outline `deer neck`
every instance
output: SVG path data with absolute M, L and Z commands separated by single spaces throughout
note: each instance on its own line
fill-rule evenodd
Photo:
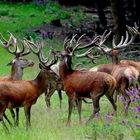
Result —
M 59 73 L 62 80 L 67 77 L 68 74 L 73 72 L 72 68 L 71 67 L 71 59 L 67 60 L 63 59 L 64 60 L 60 60 L 59 69 Z
M 12 66 L 11 72 L 11 76 L 12 80 L 21 80 L 23 75 L 23 68 L 14 66 Z
M 47 83 L 46 85 L 47 81 L 46 83 L 47 77 L 46 79 L 46 74 L 42 69 L 34 80 L 33 80 L 36 85 L 39 89 L 40 91 L 40 95 L 43 91 L 44 93 L 44 91 L 47 87 Z
M 120 62 L 118 57 L 118 53 L 120 53 L 116 50 L 112 50 L 112 63 L 115 64 L 119 64 Z

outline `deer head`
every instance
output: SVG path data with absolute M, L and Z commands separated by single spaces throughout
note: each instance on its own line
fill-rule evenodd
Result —
M 26 48 L 24 45 L 23 41 L 22 43 L 22 47 L 21 51 L 17 43 L 17 40 L 14 36 L 14 35 L 9 32 L 9 39 L 7 40 L 4 38 L 2 34 L 0 34 L 0 45 L 11 54 L 15 56 L 17 58 L 27 55 L 31 52 L 30 51 L 29 49 L 25 50 Z M 12 50 L 11 48 L 12 46 Z
M 33 41 L 27 40 L 25 38 L 24 42 L 25 46 L 30 49 L 31 53 L 32 52 L 38 57 L 39 61 L 39 68 L 43 71 L 45 72 L 43 73 L 47 73 L 47 78 L 51 79 L 56 77 L 56 74 L 49 68 L 57 62 L 57 58 L 54 54 L 52 49 L 50 49 L 50 50 L 47 57 L 44 57 L 43 54 L 43 45 L 42 47 L 41 43 L 36 42 L 36 43 L 32 40 Z M 50 59 L 52 54 L 53 57 L 51 61 Z
M 20 57 L 18 58 L 19 59 L 15 58 L 6 65 L 9 66 L 16 65 L 14 66 L 19 67 L 23 69 L 28 67 L 32 67 L 34 65 L 34 61 L 33 63 L 32 61 L 25 58 Z
M 76 36 L 78 35 L 74 35 L 71 39 L 66 38 L 64 41 L 63 47 L 63 51 L 59 52 L 54 52 L 57 54 L 55 55 L 61 58 L 59 59 L 65 61 L 65 63 L 67 66 L 67 68 L 71 68 L 71 61 L 72 57 L 78 58 L 82 58 L 85 57 L 89 59 L 91 61 L 93 62 L 91 63 L 95 63 L 94 60 L 94 59 L 99 56 L 93 56 L 92 50 L 97 46 L 96 44 L 99 40 L 100 36 L 96 36 L 91 42 L 87 44 L 88 43 L 82 43 L 82 40 L 85 35 L 84 33 L 83 35 L 78 38 L 78 40 L 76 40 Z M 78 54 L 75 53 L 81 50 L 85 50 L 83 49 L 89 49 L 84 52 L 84 53 L 80 54 L 76 53 Z
M 106 36 L 106 32 L 105 31 L 102 37 L 101 35 L 101 40 L 99 44 L 98 43 L 98 47 L 106 54 L 108 54 L 113 50 L 117 50 L 128 47 L 135 39 L 139 34 L 140 36 L 140 33 L 139 33 L 137 28 L 136 27 L 132 27 L 126 26 L 128 30 L 127 32 L 126 30 L 126 37 L 122 36 L 120 41 L 116 46 L 115 41 L 115 36 L 113 37 L 112 44 L 112 48 L 110 48 L 105 45 L 104 44 L 104 43 L 107 39 L 110 34 L 109 32 Z
M 25 48 L 24 42 L 22 42 L 23 48 L 22 46 L 22 50 L 20 50 L 17 44 L 17 40 L 10 32 L 9 34 L 9 40 L 6 40 L 2 35 L 1 33 L 0 36 L 0 45 L 11 54 L 13 54 L 15 57 L 11 62 L 6 65 L 8 66 L 12 66 L 11 71 L 11 78 L 14 80 L 18 80 L 22 79 L 23 73 L 24 68 L 31 67 L 35 64 L 30 60 L 25 59 L 27 58 L 23 58 L 23 56 L 28 55 L 30 52 L 30 50 Z M 11 49 L 12 46 L 12 51 Z

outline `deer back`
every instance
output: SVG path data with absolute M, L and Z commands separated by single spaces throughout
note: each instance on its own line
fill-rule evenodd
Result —
M 140 62 L 135 61 L 131 60 L 121 60 L 120 63 L 123 64 L 129 65 L 133 66 L 139 70 L 140 70 Z

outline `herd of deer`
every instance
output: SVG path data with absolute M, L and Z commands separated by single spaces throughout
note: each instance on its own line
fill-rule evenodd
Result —
M 104 43 L 108 38 L 110 36 L 111 32 L 96 36 L 89 44 L 82 44 L 83 35 L 77 39 L 75 34 L 71 39 L 65 39 L 62 51 L 57 51 L 51 48 L 47 57 L 43 57 L 43 46 L 39 44 L 35 43 L 31 40 L 24 39 L 22 42 L 23 49 L 19 48 L 17 44 L 17 39 L 9 32 L 9 40 L 6 40 L 1 34 L 0 39 L 0 45 L 4 47 L 7 51 L 16 57 L 9 63 L 12 67 L 10 76 L 0 77 L 0 120 L 4 128 L 8 129 L 3 119 L 3 117 L 12 125 L 5 113 L 6 109 L 10 109 L 11 114 L 13 118 L 15 125 L 18 125 L 19 113 L 19 107 L 24 107 L 24 110 L 26 118 L 26 123 L 27 129 L 30 125 L 30 118 L 31 106 L 36 103 L 37 100 L 40 95 L 45 92 L 45 98 L 47 106 L 50 107 L 50 98 L 57 89 L 59 95 L 60 101 L 60 108 L 62 98 L 61 91 L 64 90 L 68 97 L 68 117 L 67 124 L 70 124 L 72 111 L 75 101 L 78 110 L 79 116 L 79 120 L 81 123 L 81 111 L 82 101 L 86 98 L 92 99 L 93 103 L 93 112 L 89 118 L 87 122 L 88 123 L 94 118 L 95 114 L 99 112 L 100 108 L 99 103 L 100 98 L 105 95 L 112 105 L 116 115 L 117 108 L 115 100 L 113 96 L 114 95 L 119 93 L 126 101 L 126 105 L 129 107 L 131 100 L 129 96 L 126 92 L 130 86 L 134 86 L 133 82 L 130 77 L 132 77 L 139 82 L 140 78 L 140 62 L 129 60 L 118 60 L 118 50 L 125 47 L 129 46 L 134 40 L 136 36 L 140 35 L 140 34 L 136 28 L 127 26 L 129 32 L 126 32 L 126 38 L 123 37 L 118 45 L 115 45 L 115 42 L 113 38 L 113 49 L 108 48 Z M 80 58 L 84 57 L 89 58 L 93 63 L 96 56 L 92 55 L 92 51 L 97 47 L 101 49 L 104 53 L 112 53 L 112 64 L 101 64 L 89 70 L 76 70 L 72 69 L 72 58 Z M 31 53 L 31 52 L 37 56 L 39 60 L 39 65 L 40 71 L 34 80 L 22 80 L 23 72 L 24 68 L 33 66 L 35 64 L 30 60 L 28 60 L 22 57 Z M 83 50 L 88 49 L 82 54 L 76 54 L 79 50 Z M 16 118 L 13 109 L 16 108 Z M 14 49 L 10 50 L 11 45 Z M 129 37 L 129 33 L 131 35 L 131 37 Z M 56 62 L 59 60 L 59 63 Z M 127 109 L 126 112 L 127 115 Z

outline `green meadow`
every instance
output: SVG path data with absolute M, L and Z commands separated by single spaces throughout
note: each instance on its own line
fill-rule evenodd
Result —
M 10 132 L 7 134 L 0 123 L 0 139 L 3 140 L 67 140 L 140 140 L 140 101 L 136 100 L 130 105 L 128 116 L 125 116 L 123 102 L 119 100 L 117 103 L 118 109 L 117 116 L 112 116 L 113 109 L 111 105 L 105 96 L 101 98 L 100 103 L 100 114 L 97 114 L 93 120 L 90 125 L 85 125 L 86 121 L 91 114 L 93 110 L 92 104 L 87 104 L 83 102 L 82 109 L 82 124 L 79 124 L 78 118 L 78 114 L 77 109 L 73 109 L 71 125 L 70 126 L 66 126 L 68 110 L 67 97 L 64 91 L 63 93 L 62 110 L 60 110 L 59 105 L 59 99 L 56 91 L 51 100 L 51 109 L 49 112 L 46 106 L 44 93 L 39 97 L 37 103 L 32 106 L 31 113 L 31 126 L 30 130 L 26 131 L 26 125 L 24 112 L 23 108 L 20 109 L 19 120 L 19 127 L 8 127 Z M 75 19 L 71 20 L 72 24 L 78 25 L 84 14 L 80 11 L 81 7 L 68 8 L 60 6 L 58 3 L 50 2 L 46 5 L 37 5 L 33 3 L 24 4 L 22 3 L 6 3 L 0 2 L 0 31 L 8 40 L 8 31 L 12 33 L 17 38 L 19 42 L 25 37 L 33 34 L 27 31 L 40 25 L 49 23 L 52 19 L 61 18 L 63 21 L 73 15 Z M 10 72 L 10 67 L 5 65 L 15 57 L 10 54 L 0 46 L 0 72 L 1 76 L 8 75 Z M 35 62 L 35 66 L 30 68 L 25 69 L 23 79 L 34 79 L 39 72 L 38 62 L 38 58 L 33 54 L 28 54 L 27 58 Z M 48 44 L 56 49 L 60 50 L 64 41 L 59 38 L 55 38 L 52 40 L 45 40 Z M 98 60 L 96 65 L 102 63 L 109 63 L 109 60 L 103 58 Z M 8 109 L 6 113 L 12 122 L 12 119 Z M 80 60 L 83 61 L 86 68 L 86 64 L 85 60 Z M 90 67 L 93 67 L 94 65 L 90 63 Z M 75 59 L 74 63 L 78 62 Z

